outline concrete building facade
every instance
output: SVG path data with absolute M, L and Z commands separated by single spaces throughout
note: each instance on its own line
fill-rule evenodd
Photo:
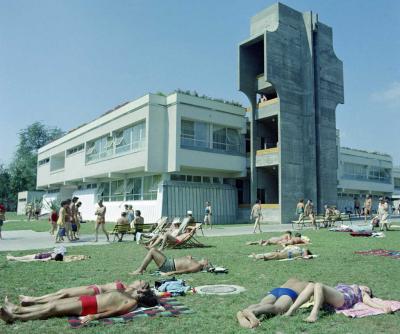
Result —
M 287 222 L 293 219 L 293 211 L 299 198 L 313 199 L 317 210 L 321 210 L 324 203 L 335 203 L 337 199 L 337 181 L 336 177 L 338 161 L 336 138 L 336 123 L 335 110 L 338 103 L 343 103 L 343 65 L 333 51 L 332 29 L 319 21 L 317 16 L 311 12 L 301 13 L 282 4 L 277 3 L 254 16 L 251 20 L 250 37 L 239 45 L 239 89 L 248 97 L 251 106 L 250 123 L 250 197 L 253 204 L 257 198 L 268 204 L 275 204 L 276 208 L 267 211 L 279 216 L 281 222 Z

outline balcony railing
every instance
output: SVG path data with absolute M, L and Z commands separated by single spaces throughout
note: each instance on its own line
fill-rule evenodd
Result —
M 388 177 L 374 178 L 369 178 L 365 175 L 357 175 L 347 174 L 343 174 L 342 177 L 344 179 L 361 181 L 370 182 L 384 183 L 389 184 L 393 181 L 390 180 L 392 179 Z
M 256 151 L 256 155 L 257 155 L 274 154 L 279 152 L 279 148 L 277 147 L 274 147 L 270 148 L 259 150 Z

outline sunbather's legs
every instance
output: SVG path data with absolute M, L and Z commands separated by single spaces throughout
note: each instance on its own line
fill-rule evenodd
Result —
M 324 303 L 331 305 L 334 307 L 339 307 L 343 305 L 344 301 L 344 297 L 342 293 L 331 287 L 324 285 L 320 283 L 315 283 L 314 288 L 314 305 L 309 317 L 306 318 L 305 321 L 310 322 L 315 322 L 318 318 L 318 314 L 320 309 Z
M 16 257 L 11 255 L 8 255 L 6 256 L 7 260 L 12 261 L 25 261 L 34 260 L 36 254 L 30 254 L 32 255 L 28 255 Z
M 78 298 L 74 297 L 75 298 L 69 298 L 55 302 L 51 302 L 46 304 L 33 306 L 29 307 L 19 307 L 19 313 L 13 313 L 12 310 L 11 303 L 3 306 L 2 313 L 2 318 L 5 320 L 3 317 L 4 315 L 12 321 L 17 320 L 28 321 L 26 320 L 46 319 L 50 317 L 56 316 L 71 315 L 79 315 L 82 310 L 82 305 Z
M 130 274 L 133 275 L 142 274 L 146 269 L 149 264 L 153 261 L 155 262 L 158 267 L 159 267 L 164 263 L 166 258 L 164 254 L 154 248 L 152 248 L 148 252 L 139 268 Z
M 83 295 L 90 295 L 94 294 L 93 290 L 85 286 L 80 286 L 82 287 L 77 287 L 62 289 L 54 293 L 43 295 L 44 296 L 35 297 L 20 295 L 19 298 L 22 306 L 27 306 L 35 304 L 42 304 L 61 299 L 80 296 Z
M 314 283 L 309 283 L 305 289 L 301 292 L 293 304 L 285 314 L 285 316 L 290 316 L 302 305 L 308 301 L 314 293 Z

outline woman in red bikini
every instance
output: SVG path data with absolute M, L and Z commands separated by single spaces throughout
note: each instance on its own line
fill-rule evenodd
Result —
M 133 290 L 142 291 L 149 289 L 149 284 L 142 280 L 136 280 L 127 286 L 120 281 L 116 281 L 112 283 L 108 283 L 103 285 L 94 285 L 75 287 L 62 289 L 54 293 L 49 294 L 37 297 L 26 296 L 22 295 L 19 296 L 21 306 L 28 306 L 47 303 L 58 300 L 67 298 L 83 296 L 86 295 L 93 296 L 113 291 L 119 291 L 121 292 Z
M 79 297 L 74 297 L 51 301 L 47 303 L 33 306 L 17 306 L 8 301 L 7 296 L 0 310 L 0 318 L 7 323 L 12 323 L 17 320 L 24 321 L 43 319 L 47 319 L 52 317 L 71 316 L 82 316 L 81 320 L 82 324 L 102 318 L 125 314 L 135 309 L 139 306 L 153 307 L 158 304 L 158 299 L 149 288 L 145 290 L 126 290 L 125 292 L 113 291 L 96 295 L 83 295 Z

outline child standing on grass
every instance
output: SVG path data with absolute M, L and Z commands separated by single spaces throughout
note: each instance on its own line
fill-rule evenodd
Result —
M 2 239 L 2 232 L 1 234 L 3 224 L 6 219 L 5 216 L 6 210 L 4 205 L 0 203 L 0 239 Z

